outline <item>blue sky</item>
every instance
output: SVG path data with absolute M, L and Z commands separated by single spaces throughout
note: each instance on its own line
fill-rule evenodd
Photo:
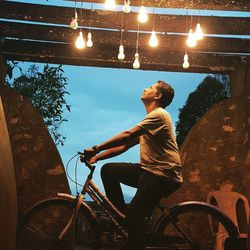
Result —
M 196 89 L 198 85 L 206 75 L 202 74 L 178 73 L 151 71 L 117 69 L 89 67 L 64 66 L 65 75 L 68 77 L 68 91 L 71 94 L 67 98 L 68 103 L 72 106 L 72 111 L 65 116 L 70 121 L 64 124 L 61 130 L 67 137 L 64 147 L 59 146 L 58 148 L 64 163 L 64 164 L 77 152 L 106 140 L 120 132 L 136 125 L 145 115 L 144 105 L 141 103 L 140 96 L 144 88 L 149 86 L 158 80 L 164 80 L 170 83 L 175 89 L 175 97 L 173 102 L 167 109 L 172 115 L 174 125 L 178 118 L 178 109 L 184 105 L 189 93 Z M 102 188 L 99 172 L 100 167 L 107 161 L 118 161 L 139 162 L 139 147 L 137 146 L 119 156 L 96 164 L 97 168 L 95 175 L 95 181 Z M 88 171 L 86 168 L 79 166 L 78 174 L 80 180 L 85 176 Z M 134 193 L 134 189 L 128 188 L 124 186 L 124 191 L 129 197 Z M 72 163 L 70 172 L 73 177 L 74 162 Z M 75 186 L 71 184 L 72 191 L 75 192 Z
M 174 126 L 178 119 L 179 109 L 183 107 L 189 94 L 193 91 L 208 74 L 180 73 L 174 72 L 152 71 L 91 67 L 77 66 L 71 66 L 63 65 L 64 74 L 68 79 L 67 91 L 71 94 L 66 96 L 67 103 L 71 106 L 71 112 L 65 112 L 65 118 L 69 121 L 62 124 L 60 131 L 67 137 L 64 146 L 57 146 L 65 167 L 71 157 L 83 149 L 100 143 L 119 133 L 136 125 L 146 114 L 143 104 L 140 99 L 143 89 L 150 86 L 158 80 L 163 80 L 171 84 L 175 91 L 175 96 L 173 101 L 167 109 L 171 114 Z M 110 161 L 139 162 L 139 147 L 135 146 L 120 156 L 107 160 L 98 162 L 94 178 L 94 180 L 103 192 L 103 188 L 100 176 L 100 169 L 103 164 Z M 78 180 L 81 184 L 85 179 L 89 171 L 83 164 L 78 163 Z M 132 197 L 136 189 L 122 186 L 126 197 Z M 69 167 L 70 176 L 74 178 L 75 161 L 72 161 Z M 73 194 L 76 189 L 75 184 L 70 181 L 69 182 Z M 22 63 L 21 66 L 25 71 L 31 63 Z M 14 78 L 18 76 L 19 70 L 14 70 Z M 38 64 L 42 70 L 42 64 Z

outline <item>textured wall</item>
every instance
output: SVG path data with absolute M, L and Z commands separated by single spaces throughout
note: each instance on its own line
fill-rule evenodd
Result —
M 52 196 L 58 192 L 70 192 L 62 161 L 56 147 L 49 134 L 39 114 L 25 98 L 6 86 L 2 85 L 0 89 L 3 101 L 3 104 L 6 116 L 6 121 L 9 133 L 13 156 L 14 165 L 16 177 L 17 196 L 18 206 L 18 215 L 22 214 L 24 211 L 36 202 L 47 197 Z
M 248 147 L 249 133 L 247 123 L 248 119 L 246 111 L 248 108 L 243 98 L 230 99 L 225 100 L 215 105 L 194 125 L 186 139 L 181 150 L 181 155 L 184 172 L 184 183 L 181 189 L 168 199 L 172 203 L 176 201 L 191 200 L 199 200 L 206 201 L 207 195 L 210 191 L 218 190 L 227 191 L 233 191 L 241 193 L 250 200 L 250 152 Z
M 181 152 L 182 166 L 183 164 L 184 181 L 183 186 L 169 197 L 162 200 L 162 204 L 172 205 L 178 202 L 186 201 L 190 200 L 207 201 L 207 196 L 209 192 L 220 190 L 221 191 L 232 191 L 242 193 L 250 202 L 250 165 L 249 136 L 249 129 L 248 122 L 250 122 L 247 101 L 243 98 L 235 98 L 222 101 L 209 109 L 198 121 L 191 130 L 184 142 Z M 201 232 L 205 232 L 204 227 L 209 223 L 203 215 L 197 220 L 201 222 L 198 227 L 198 231 L 193 234 L 198 236 L 206 240 L 207 235 L 201 235 Z M 187 224 L 190 222 L 187 219 Z

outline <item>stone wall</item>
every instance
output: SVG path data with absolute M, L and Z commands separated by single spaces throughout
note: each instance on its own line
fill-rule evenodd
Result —
M 57 149 L 46 128 L 41 117 L 28 100 L 12 89 L 4 85 L 0 85 L 0 92 L 2 97 L 5 114 L 11 145 L 13 157 L 16 180 L 18 217 L 27 209 L 36 202 L 54 195 L 58 192 L 70 192 L 62 161 Z
M 193 127 L 185 140 L 181 151 L 181 155 L 183 167 L 184 179 L 184 183 L 181 189 L 167 199 L 170 203 L 187 200 L 197 200 L 206 201 L 208 193 L 215 190 L 239 192 L 245 196 L 250 200 L 250 164 L 248 144 L 249 136 L 249 132 L 245 122 L 246 121 L 247 107 L 243 98 L 235 98 L 225 100 L 215 105 L 211 108 L 204 115 Z

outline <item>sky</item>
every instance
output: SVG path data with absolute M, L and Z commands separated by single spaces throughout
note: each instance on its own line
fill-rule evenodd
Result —
M 199 84 L 206 76 L 206 74 L 182 73 L 120 69 L 90 67 L 76 66 L 64 66 L 63 68 L 68 81 L 67 91 L 71 94 L 66 97 L 67 101 L 71 106 L 71 112 L 64 115 L 68 121 L 61 126 L 61 133 L 67 137 L 64 146 L 57 146 L 65 166 L 70 158 L 83 149 L 100 143 L 124 130 L 134 126 L 146 115 L 144 107 L 140 100 L 140 96 L 144 88 L 148 87 L 158 80 L 163 80 L 171 84 L 175 90 L 175 97 L 172 103 L 167 109 L 171 114 L 174 126 L 178 119 L 179 109 L 183 107 L 189 94 L 196 89 Z M 139 148 L 137 146 L 117 157 L 96 164 L 97 168 L 93 179 L 103 192 L 100 176 L 100 168 L 106 161 L 114 161 L 139 162 Z M 207 15 L 230 16 L 250 16 L 249 12 L 229 12 L 189 10 L 188 15 Z M 51 0 L 45 1 L 21 0 L 17 2 L 37 3 L 53 5 L 74 7 L 74 1 Z M 89 170 L 79 163 L 78 168 L 78 181 L 82 183 Z M 186 14 L 186 10 L 160 9 L 155 9 L 154 13 L 179 14 Z M 126 197 L 133 196 L 135 189 L 122 186 Z M 73 177 L 74 173 L 75 162 L 71 162 L 69 174 Z M 75 193 L 75 185 L 69 182 L 72 192 Z M 82 7 L 91 9 L 91 3 Z M 26 69 L 30 63 L 24 63 L 23 65 Z M 102 8 L 102 5 L 95 5 L 94 8 Z M 77 7 L 80 7 L 79 2 Z
M 183 107 L 189 94 L 196 89 L 201 82 L 207 75 L 205 74 L 183 73 L 156 71 L 152 71 L 91 67 L 63 65 L 64 75 L 68 78 L 67 91 L 71 94 L 65 96 L 67 102 L 71 107 L 71 112 L 65 112 L 65 117 L 68 121 L 61 125 L 60 131 L 66 138 L 64 145 L 57 147 L 65 167 L 68 162 L 77 152 L 102 142 L 125 130 L 133 127 L 144 118 L 146 112 L 143 104 L 140 99 L 143 89 L 150 86 L 158 80 L 163 80 L 171 84 L 175 91 L 175 96 L 173 101 L 166 110 L 171 114 L 174 126 L 178 119 L 179 109 Z M 99 186 L 100 190 L 104 192 L 100 176 L 100 168 L 104 163 L 117 161 L 128 162 L 139 162 L 139 147 L 135 146 L 123 154 L 108 160 L 101 161 L 95 164 L 96 168 L 94 179 L 95 183 Z M 78 162 L 77 173 L 79 183 L 83 183 L 89 171 L 82 163 Z M 127 201 L 129 201 L 135 192 L 135 189 L 123 185 L 122 187 Z M 69 174 L 74 180 L 75 165 L 76 161 L 72 161 L 69 165 Z M 76 185 L 69 180 L 70 187 L 73 194 L 76 194 Z M 23 69 L 26 70 L 33 63 L 21 63 Z M 18 69 L 14 73 L 14 77 L 18 77 Z M 43 64 L 38 64 L 42 70 Z
M 65 165 L 67 162 L 76 152 L 100 143 L 112 137 L 122 131 L 131 128 L 137 124 L 146 114 L 145 110 L 140 98 L 143 89 L 153 84 L 158 80 L 163 80 L 171 84 L 175 90 L 175 97 L 172 103 L 167 109 L 170 112 L 174 125 L 178 119 L 179 108 L 183 107 L 190 92 L 196 89 L 199 84 L 206 75 L 201 74 L 161 72 L 155 71 L 132 70 L 89 67 L 64 66 L 63 68 L 68 79 L 68 91 L 71 95 L 66 98 L 71 107 L 71 112 L 66 115 L 68 122 L 63 124 L 61 131 L 67 138 L 63 147 L 59 146 L 58 149 Z M 98 185 L 102 190 L 102 185 L 99 172 L 100 168 L 107 161 L 139 162 L 139 147 L 137 146 L 119 156 L 111 159 L 96 163 L 97 169 L 94 179 Z M 81 181 L 88 172 L 88 169 L 79 164 L 78 176 Z M 134 189 L 123 186 L 126 196 L 132 196 L 135 190 Z M 70 172 L 73 176 L 74 163 L 72 163 Z M 75 186 L 71 184 L 72 192 L 75 192 Z

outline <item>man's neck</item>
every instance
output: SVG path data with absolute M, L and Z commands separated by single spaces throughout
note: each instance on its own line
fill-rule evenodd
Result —
M 159 107 L 161 107 L 156 103 L 148 103 L 150 104 L 145 104 L 144 103 L 147 114 L 154 110 L 155 109 Z

